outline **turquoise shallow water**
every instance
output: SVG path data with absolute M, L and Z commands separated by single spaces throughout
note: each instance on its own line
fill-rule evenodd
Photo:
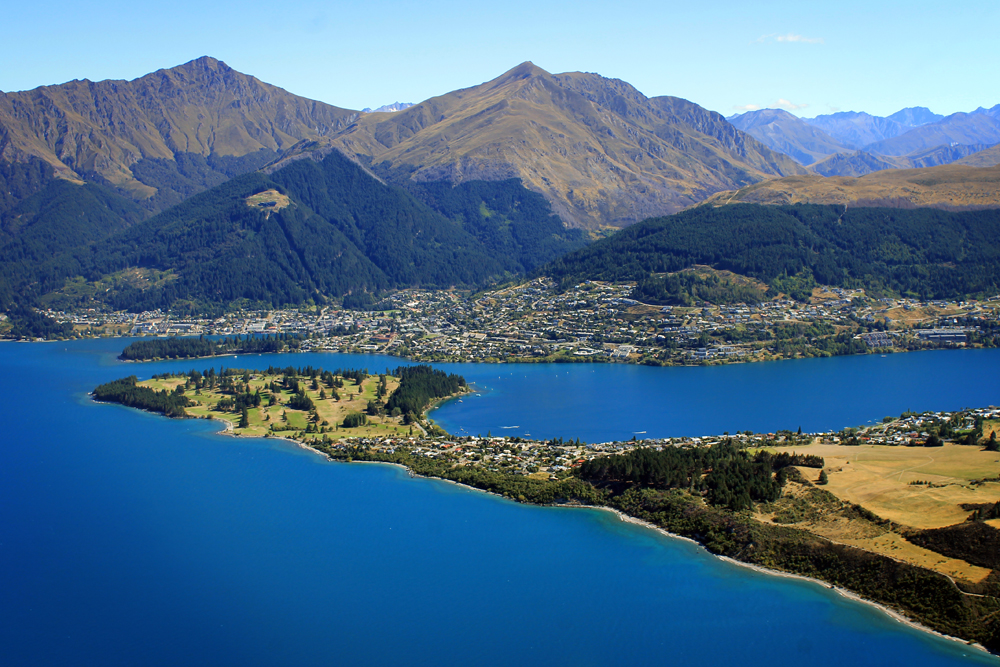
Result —
M 216 425 L 202 421 L 176 421 L 90 401 L 85 393 L 98 383 L 134 372 L 146 376 L 169 367 L 207 367 L 210 362 L 126 365 L 113 361 L 121 341 L 87 341 L 73 344 L 0 345 L 0 402 L 6 414 L 0 457 L 0 663 L 15 665 L 494 665 L 742 664 L 747 665 L 945 665 L 1000 664 L 996 659 L 901 625 L 869 606 L 849 602 L 819 585 L 759 574 L 716 560 L 694 545 L 621 522 L 608 512 L 523 506 L 443 482 L 413 479 L 394 466 L 332 463 L 280 442 L 219 437 Z M 521 367 L 467 366 L 463 373 L 485 388 L 479 403 L 469 398 L 437 412 L 465 429 L 488 429 L 509 419 L 529 384 L 545 394 L 545 367 L 535 367 L 527 385 L 491 381 L 489 373 Z M 393 359 L 336 355 L 293 355 L 225 360 L 227 366 L 314 364 L 329 368 L 366 366 L 373 371 L 399 364 Z M 902 355 L 923 368 L 894 370 L 924 376 L 952 366 L 994 364 L 1000 358 L 957 353 L 950 356 Z M 546 367 L 554 373 L 603 371 L 602 390 L 629 396 L 637 377 L 616 367 Z M 657 417 L 656 428 L 715 432 L 725 410 L 699 416 Z M 798 383 L 836 382 L 836 359 L 799 367 Z M 582 405 L 575 424 L 583 439 L 603 439 L 589 424 L 625 424 L 620 418 L 585 419 Z M 997 402 L 984 386 L 981 395 L 926 396 L 972 404 Z M 513 425 L 544 429 L 540 415 L 513 421 Z M 829 419 L 857 423 L 859 415 L 848 410 Z M 887 402 L 868 406 L 874 415 L 891 412 Z M 656 375 L 642 376 L 648 392 L 656 389 Z M 784 413 L 781 419 L 805 419 L 806 411 Z M 490 416 L 479 408 L 492 402 L 500 412 Z M 820 417 L 802 428 L 821 428 Z M 849 364 L 850 377 L 865 377 Z M 585 379 L 567 378 L 577 388 Z

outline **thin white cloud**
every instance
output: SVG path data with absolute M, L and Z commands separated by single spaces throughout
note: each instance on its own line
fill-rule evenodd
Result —
M 744 112 L 760 110 L 762 108 L 758 105 L 754 104 L 748 104 L 746 105 L 734 105 L 733 109 L 740 112 Z
M 771 41 L 785 43 L 797 43 L 824 44 L 824 38 L 812 38 L 792 33 L 784 34 L 775 34 L 764 35 L 756 40 L 758 43 L 771 42 Z
M 796 104 L 790 101 L 783 98 L 779 98 L 772 107 L 785 109 L 791 111 L 803 109 L 809 106 L 808 104 Z

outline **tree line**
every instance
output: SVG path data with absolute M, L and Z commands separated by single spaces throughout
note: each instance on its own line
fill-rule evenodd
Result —
M 621 454 L 598 457 L 583 463 L 578 470 L 578 476 L 588 481 L 620 490 L 627 487 L 661 489 L 681 489 L 703 495 L 710 504 L 736 510 L 752 509 L 754 502 L 772 502 L 780 496 L 785 477 L 781 472 L 789 466 L 800 465 L 822 468 L 824 460 L 819 456 L 783 453 L 775 454 L 762 450 L 751 456 L 730 439 L 710 447 L 691 447 L 637 448 Z
M 299 349 L 301 342 L 299 336 L 292 334 L 274 334 L 262 336 L 233 336 L 214 340 L 203 337 L 173 337 L 136 341 L 124 348 L 118 358 L 127 361 L 140 361 L 156 359 L 176 359 L 206 357 L 237 353 L 273 353 Z
M 390 374 L 400 379 L 400 383 L 386 403 L 385 409 L 391 413 L 398 408 L 402 414 L 420 416 L 434 400 L 455 394 L 466 388 L 465 378 L 455 374 L 448 374 L 427 365 L 401 366 Z
M 673 273 L 700 264 L 754 278 L 767 284 L 773 294 L 780 291 L 802 300 L 816 283 L 847 288 L 864 288 L 871 297 L 893 294 L 929 300 L 991 295 L 1000 291 L 1000 249 L 994 241 L 1000 237 L 1000 210 L 957 212 L 928 209 L 855 208 L 803 204 L 784 206 L 737 204 L 720 207 L 702 206 L 670 216 L 646 220 L 544 266 L 535 273 L 551 276 L 567 287 L 585 280 L 638 281 L 646 292 L 675 300 L 694 297 L 702 284 L 651 280 L 651 274 Z M 723 290 L 717 298 L 730 298 Z
M 93 390 L 92 394 L 96 400 L 104 402 L 111 402 L 163 414 L 169 417 L 187 417 L 185 408 L 190 405 L 190 400 L 181 393 L 172 392 L 165 390 L 157 391 L 150 388 L 137 385 L 137 379 L 134 375 L 100 385 Z

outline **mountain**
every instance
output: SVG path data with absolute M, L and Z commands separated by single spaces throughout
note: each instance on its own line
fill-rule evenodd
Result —
M 913 166 L 908 161 L 902 158 L 896 158 L 884 156 L 876 156 L 861 150 L 848 153 L 837 153 L 815 163 L 810 166 L 810 171 L 825 177 L 836 176 L 845 176 L 858 177 L 874 172 L 889 169 L 901 169 Z
M 946 117 L 942 120 L 913 129 L 895 137 L 872 143 L 865 148 L 868 152 L 894 156 L 901 156 L 937 147 L 957 144 L 966 145 L 982 144 L 989 145 L 1000 143 L 1000 118 L 986 113 L 965 113 L 959 112 Z
M 975 114 L 984 114 L 990 116 L 994 118 L 1000 118 L 1000 103 L 991 108 L 987 109 L 983 107 L 978 108 L 971 113 Z
M 705 201 L 715 206 L 740 202 L 779 205 L 803 203 L 849 205 L 874 205 L 910 208 L 914 207 L 963 208 L 1000 208 L 1000 167 L 982 168 L 953 164 L 919 169 L 893 169 L 871 173 L 857 178 L 845 177 L 825 177 L 817 175 L 787 177 L 749 186 L 733 192 L 720 193 Z
M 362 110 L 363 113 L 395 112 L 407 109 L 415 105 L 412 103 L 401 103 L 397 101 L 397 102 L 388 105 L 384 105 L 375 109 L 367 108 Z
M 811 119 L 804 119 L 804 122 L 825 132 L 834 139 L 850 149 L 860 149 L 872 143 L 896 136 L 907 131 L 909 127 L 889 118 L 877 117 L 864 112 L 855 112 L 851 111 L 818 116 Z
M 824 132 L 786 111 L 779 109 L 764 109 L 730 117 L 727 120 L 739 129 L 751 135 L 772 149 L 791 157 L 803 165 L 809 165 L 830 155 L 849 150 L 851 147 L 839 142 Z
M 300 97 L 229 68 L 225 63 L 206 56 L 172 69 L 163 69 L 131 81 L 78 81 L 26 91 L 0 94 L 0 161 L 21 162 L 35 156 L 52 166 L 57 176 L 74 180 L 99 178 L 132 193 L 137 200 L 153 196 L 158 190 L 158 180 L 134 173 L 135 166 L 153 160 L 175 161 L 180 154 L 233 159 L 262 152 L 270 157 L 304 139 L 318 138 L 341 131 L 358 118 L 359 113 Z
M 914 107 L 903 109 L 885 118 L 861 112 L 840 112 L 811 119 L 799 119 L 784 111 L 771 109 L 747 113 L 729 118 L 734 125 L 758 138 L 770 147 L 794 158 L 815 173 L 825 176 L 861 176 L 878 170 L 919 168 L 949 164 L 983 150 L 1000 141 L 1000 104 L 990 109 L 981 108 L 969 114 L 956 114 L 946 117 L 934 114 L 924 107 Z
M 289 159 L 337 148 L 371 165 L 383 177 L 397 180 L 461 182 L 520 178 L 526 187 L 546 196 L 556 214 L 571 227 L 595 228 L 626 225 L 650 216 L 678 210 L 722 189 L 731 189 L 777 176 L 804 172 L 798 164 L 731 126 L 722 116 L 676 97 L 648 98 L 625 82 L 585 73 L 552 74 L 525 62 L 490 82 L 436 97 L 390 115 L 366 114 L 335 136 L 290 150 Z
M 992 146 L 988 144 L 952 144 L 950 145 L 941 145 L 911 153 L 901 158 L 909 162 L 912 168 L 930 167 L 949 164 L 983 151 Z
M 797 164 L 730 126 L 721 116 L 684 100 L 670 97 L 647 98 L 625 82 L 582 73 L 552 75 L 527 62 L 489 82 L 407 107 L 399 103 L 385 107 L 394 113 L 360 113 L 299 97 L 232 69 L 219 61 L 206 56 L 174 68 L 161 70 L 132 81 L 79 81 L 0 95 L 0 162 L 14 163 L 37 157 L 52 167 L 54 176 L 79 182 L 92 181 L 120 190 L 155 214 L 203 190 L 282 158 L 286 162 L 319 149 L 318 160 L 330 149 L 342 150 L 391 180 L 462 182 L 519 178 L 526 187 L 544 195 L 566 224 L 577 227 L 618 226 L 688 206 L 715 192 L 803 171 Z
M 918 127 L 943 120 L 943 116 L 931 112 L 925 107 L 909 107 L 885 117 L 874 116 L 864 112 L 839 112 L 803 120 L 807 123 L 824 131 L 836 140 L 853 149 L 860 149 L 875 143 L 896 137 Z
M 886 118 L 905 127 L 913 128 L 942 120 L 944 116 L 931 112 L 927 107 L 909 107 L 894 113 Z
M 981 144 L 969 145 L 943 145 L 902 156 L 875 155 L 865 151 L 858 151 L 851 153 L 838 153 L 810 166 L 810 171 L 825 176 L 849 176 L 858 177 L 877 171 L 888 169 L 912 169 L 950 164 L 983 151 L 989 147 Z M 976 166 L 992 166 L 991 164 L 973 165 Z
M 584 244 L 582 232 L 565 229 L 540 195 L 524 191 L 518 182 L 456 188 L 437 194 L 455 218 L 442 216 L 402 188 L 384 183 L 335 150 L 321 161 L 299 160 L 269 175 L 258 172 L 233 178 L 149 219 L 137 221 L 135 204 L 113 216 L 112 205 L 125 200 L 102 186 L 57 180 L 51 185 L 66 191 L 66 201 L 95 199 L 91 212 L 107 211 L 100 234 L 91 216 L 62 215 L 57 237 L 73 238 L 73 243 L 46 247 L 44 235 L 31 234 L 31 226 L 1 248 L 0 282 L 15 289 L 22 302 L 36 300 L 59 307 L 87 306 L 92 298 L 123 309 L 188 308 L 203 312 L 219 310 L 239 301 L 275 306 L 348 297 L 361 304 L 385 288 L 479 286 L 526 271 Z
M 1000 143 L 991 147 L 972 154 L 956 161 L 955 164 L 977 167 L 992 167 L 1000 164 Z
M 808 296 L 814 284 L 863 287 L 873 296 L 890 293 L 932 298 L 960 298 L 971 295 L 994 294 L 1000 287 L 1000 248 L 995 242 L 1000 236 L 1000 210 L 949 212 L 932 209 L 851 208 L 813 205 L 775 206 L 735 204 L 718 207 L 700 206 L 678 214 L 644 221 L 553 262 L 539 271 L 569 286 L 587 280 L 636 280 L 639 291 L 658 292 L 671 288 L 659 274 L 677 272 L 699 264 L 756 279 L 769 285 L 772 291 Z

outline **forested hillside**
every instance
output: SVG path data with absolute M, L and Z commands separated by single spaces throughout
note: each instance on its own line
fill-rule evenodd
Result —
M 925 298 L 958 298 L 968 295 L 996 294 L 1000 289 L 1000 209 L 954 213 L 933 209 L 852 208 L 812 205 L 772 206 L 743 204 L 718 207 L 703 206 L 671 216 L 644 221 L 538 270 L 569 285 L 587 279 L 648 281 L 650 274 L 674 272 L 699 264 L 755 278 L 780 291 L 802 297 L 814 283 L 847 287 L 863 287 L 872 295 L 894 293 Z
M 508 179 L 501 181 L 468 181 L 454 186 L 446 181 L 422 182 L 405 181 L 403 185 L 413 195 L 449 219 L 459 222 L 465 230 L 477 238 L 491 255 L 509 262 L 505 269 L 520 272 L 531 271 L 553 258 L 585 246 L 588 240 L 583 230 L 566 228 L 543 196 L 524 187 L 519 179 Z
M 85 298 L 96 296 L 116 309 L 138 310 L 176 307 L 209 312 L 240 300 L 271 306 L 349 297 L 360 304 L 386 288 L 480 286 L 521 273 L 583 244 L 581 232 L 566 232 L 540 196 L 527 192 L 517 181 L 436 191 L 432 201 L 443 202 L 453 219 L 443 216 L 401 188 L 381 182 L 337 151 L 320 161 L 299 160 L 268 176 L 257 172 L 237 177 L 146 220 L 138 206 L 103 186 L 48 179 L 42 189 L 17 206 L 7 245 L 0 245 L 0 276 L 25 304 L 57 292 L 62 306 L 84 305 L 83 298 L 64 293 L 67 279 L 85 279 L 91 286 Z M 192 169 L 208 161 L 191 158 Z M 30 187 L 30 174 L 19 178 Z

